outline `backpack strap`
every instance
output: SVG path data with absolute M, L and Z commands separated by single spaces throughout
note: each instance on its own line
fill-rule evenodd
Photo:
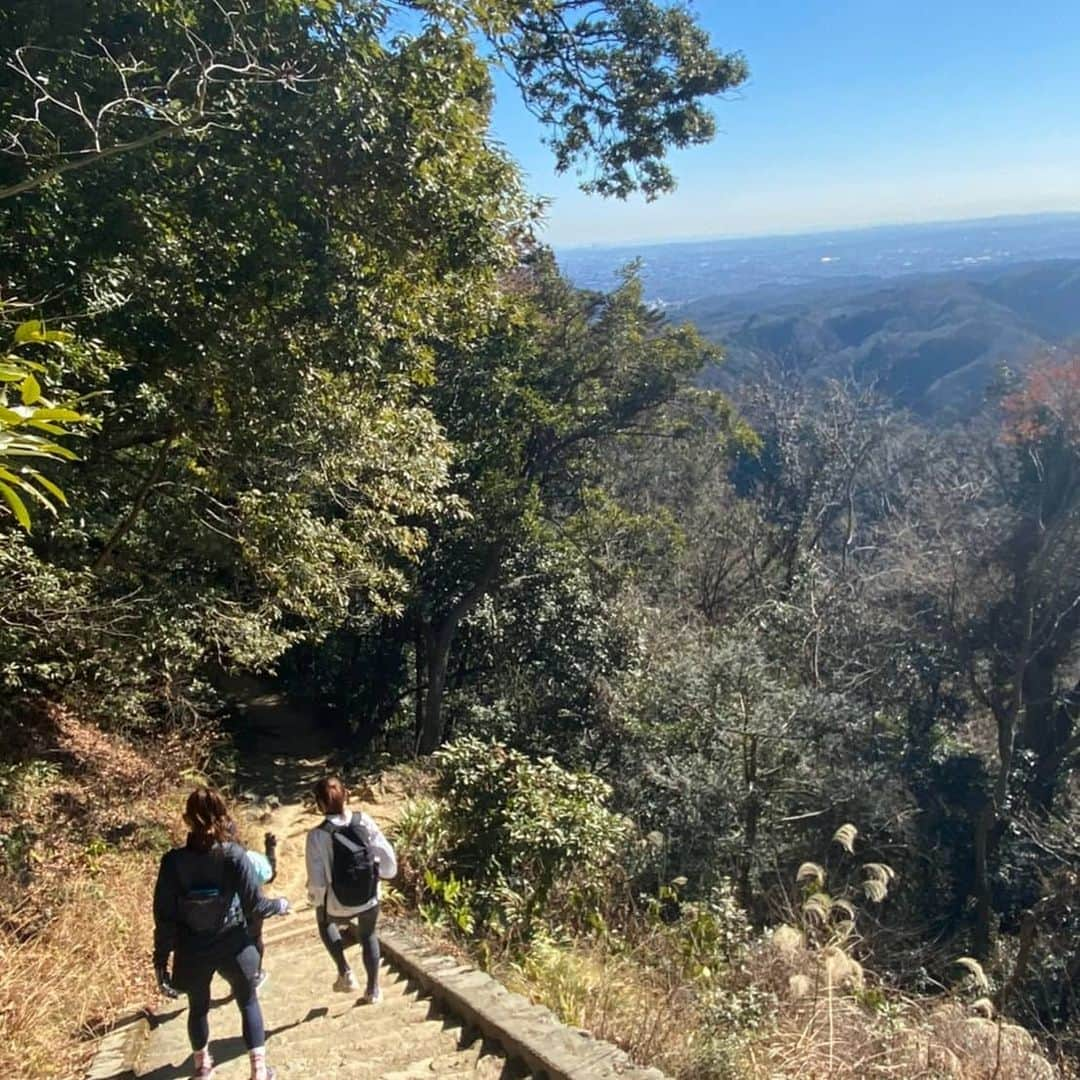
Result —
M 367 846 L 371 847 L 371 837 L 368 829 L 359 813 L 354 813 L 348 825 L 343 828 L 351 832 Z
M 185 868 L 189 866 L 191 860 L 185 857 L 189 850 L 181 847 L 175 860 L 175 869 L 180 897 L 190 893 L 194 887 L 194 879 L 190 870 Z M 217 848 L 212 848 L 208 851 L 200 854 L 213 855 Z
M 323 829 L 330 838 L 331 844 L 335 834 L 342 833 L 353 833 L 355 839 L 359 839 L 370 851 L 372 844 L 370 831 L 364 823 L 360 813 L 352 812 L 350 820 L 346 825 L 335 825 L 326 817 L 317 828 Z M 372 862 L 374 898 L 378 898 L 379 883 L 381 879 L 379 858 L 372 853 Z M 333 884 L 331 880 L 327 885 L 328 892 L 332 892 Z
M 183 897 L 190 890 L 190 880 L 183 870 L 183 865 L 185 861 L 181 853 L 185 849 L 174 849 L 177 853 L 173 858 L 173 868 L 176 880 L 177 888 L 177 899 Z
M 355 834 L 360 838 L 371 854 L 373 877 L 374 899 L 378 898 L 379 883 L 381 879 L 380 866 L 380 860 L 374 850 L 371 833 L 359 813 L 354 813 L 352 819 L 346 828 L 350 830 L 355 829 Z
M 361 814 L 353 812 L 349 822 L 345 825 L 335 825 L 326 817 L 318 827 L 332 837 L 335 833 L 355 831 L 358 836 L 365 844 L 370 846 L 371 841 L 369 832 L 362 819 Z

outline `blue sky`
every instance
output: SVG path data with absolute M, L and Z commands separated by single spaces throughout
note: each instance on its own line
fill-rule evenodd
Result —
M 555 176 L 550 153 L 539 143 L 543 133 L 500 78 L 494 121 L 495 135 L 522 164 L 531 191 L 553 198 L 545 238 L 555 246 L 715 235 L 751 235 L 906 221 L 921 221 L 1057 210 L 1080 210 L 1080 0 L 733 0 L 723 3 L 702 0 L 693 7 L 719 47 L 744 51 L 752 77 L 736 96 L 715 103 L 719 134 L 711 144 L 673 155 L 679 190 L 649 205 L 639 199 L 621 203 L 581 194 L 572 176 Z

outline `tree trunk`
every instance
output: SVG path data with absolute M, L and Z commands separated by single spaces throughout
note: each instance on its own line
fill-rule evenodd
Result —
M 998 1007 L 998 1015 L 1005 1015 L 1009 1002 L 1009 998 L 1014 990 L 1022 989 L 1033 949 L 1037 930 L 1037 921 L 1034 913 L 1028 909 L 1022 916 L 1019 938 L 1019 946 L 1012 973 L 1002 984 L 999 996 Z
M 106 540 L 101 551 L 92 565 L 93 572 L 98 573 L 109 563 L 116 548 L 135 524 L 152 489 L 162 478 L 175 437 L 171 430 L 158 452 L 150 471 L 137 490 L 131 506 L 126 514 L 116 526 Z
M 1075 724 L 1080 712 L 1080 681 L 1059 699 L 1054 696 L 1054 671 L 1049 664 L 1036 662 L 1029 671 L 1030 683 L 1022 738 L 1024 748 L 1033 751 L 1037 765 L 1027 788 L 1032 806 L 1045 813 L 1052 809 L 1057 791 L 1059 776 L 1075 748 Z
M 472 611 L 492 586 L 500 567 L 504 546 L 503 542 L 496 542 L 488 548 L 480 570 L 471 586 L 450 608 L 441 618 L 424 621 L 423 628 L 427 673 L 427 684 L 424 699 L 422 724 L 417 742 L 417 753 L 423 755 L 433 753 L 441 744 L 444 737 L 443 698 L 451 649 L 456 632 L 463 618 Z
M 424 699 L 422 724 L 417 748 L 419 755 L 431 754 L 442 743 L 443 731 L 442 704 L 450 649 L 453 637 L 453 630 L 449 628 L 448 618 L 434 626 L 427 622 L 424 628 L 427 675 L 427 684 Z
M 424 692 L 424 682 L 426 675 L 426 623 L 417 615 L 414 627 L 414 669 L 415 689 L 414 712 L 414 746 L 418 749 L 423 729 L 426 700 Z
M 745 911 L 750 912 L 752 904 L 752 871 L 756 850 L 758 828 L 762 806 L 757 788 L 758 760 L 758 738 L 750 735 L 743 748 L 743 769 L 746 792 L 743 807 L 743 841 L 738 872 L 737 897 L 739 903 Z
M 976 923 L 975 927 L 974 952 L 978 959 L 985 960 L 990 954 L 993 932 L 993 918 L 992 897 L 989 873 L 989 852 L 992 834 L 997 820 L 993 801 L 988 799 L 983 806 L 975 825 L 974 840 L 974 889 Z

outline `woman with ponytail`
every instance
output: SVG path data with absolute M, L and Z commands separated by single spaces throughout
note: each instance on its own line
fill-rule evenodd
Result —
M 345 953 L 346 946 L 359 943 L 366 976 L 365 1002 L 376 1005 L 381 999 L 379 980 L 380 951 L 376 928 L 379 909 L 379 881 L 394 877 L 398 871 L 395 852 L 373 819 L 361 812 L 353 812 L 348 807 L 349 793 L 339 776 L 327 776 L 317 782 L 314 792 L 316 804 L 325 820 L 307 834 L 306 850 L 309 900 L 315 908 L 320 936 L 339 972 L 333 986 L 334 992 L 353 993 L 360 989 Z
M 194 1056 L 194 1080 L 213 1080 L 214 1066 L 209 1047 L 210 986 L 215 972 L 228 981 L 241 1014 L 243 1036 L 251 1060 L 251 1080 L 272 1080 L 275 1072 L 266 1065 L 264 1023 L 255 987 L 261 960 L 248 928 L 254 920 L 289 912 L 288 900 L 263 898 L 244 848 L 231 840 L 233 825 L 222 795 L 207 788 L 198 788 L 188 798 L 183 819 L 189 831 L 185 845 L 170 851 L 162 858 L 154 894 L 155 927 L 154 963 L 159 985 L 169 997 L 183 991 L 188 997 L 188 1032 Z M 170 955 L 173 965 L 171 979 L 168 972 Z

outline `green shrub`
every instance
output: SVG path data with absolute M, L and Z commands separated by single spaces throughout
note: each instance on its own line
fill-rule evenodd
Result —
M 661 935 L 664 944 L 656 950 L 677 959 L 683 976 L 705 989 L 712 986 L 740 962 L 751 939 L 751 929 L 745 912 L 738 904 L 730 881 L 723 881 L 701 900 L 680 902 L 678 888 L 686 879 L 677 879 L 673 884 L 662 886 L 656 898 L 644 898 L 645 921 L 648 927 Z
M 535 761 L 502 745 L 464 737 L 435 754 L 435 798 L 413 800 L 394 832 L 402 855 L 404 884 L 430 921 L 445 921 L 465 933 L 479 931 L 503 940 L 529 939 L 538 928 L 560 924 L 586 926 L 595 923 L 614 882 L 622 879 L 623 857 L 628 849 L 630 824 L 607 808 L 610 788 L 591 773 L 567 771 L 548 758 Z

